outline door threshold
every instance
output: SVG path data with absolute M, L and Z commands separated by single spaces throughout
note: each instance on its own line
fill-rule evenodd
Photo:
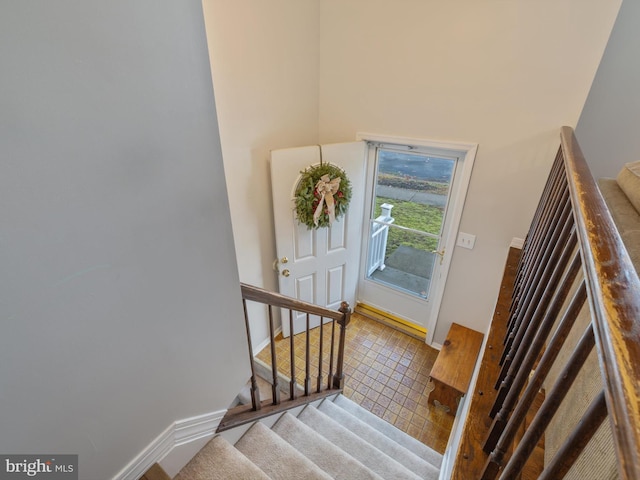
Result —
M 358 302 L 354 310 L 355 312 L 368 318 L 383 324 L 419 340 L 426 341 L 426 329 L 422 327 L 400 318 L 388 312 L 385 312 L 374 307 Z

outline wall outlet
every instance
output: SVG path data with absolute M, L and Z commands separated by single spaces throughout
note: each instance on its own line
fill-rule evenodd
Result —
M 456 245 L 465 248 L 469 249 L 473 249 L 475 244 L 476 236 L 471 234 L 460 232 L 457 239 Z

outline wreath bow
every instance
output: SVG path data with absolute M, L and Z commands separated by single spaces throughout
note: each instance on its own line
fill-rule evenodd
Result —
M 329 219 L 329 225 L 331 225 L 335 219 L 335 202 L 333 196 L 339 189 L 341 178 L 337 177 L 331 180 L 329 174 L 324 174 L 317 183 L 316 188 L 317 192 L 321 195 L 319 203 L 313 215 L 314 224 L 318 227 L 318 221 L 322 213 L 324 204 L 326 203 Z

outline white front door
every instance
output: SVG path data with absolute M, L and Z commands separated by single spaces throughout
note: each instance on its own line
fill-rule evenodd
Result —
M 279 271 L 279 289 L 282 294 L 332 309 L 339 309 L 341 301 L 347 301 L 353 307 L 355 303 L 359 269 L 364 201 L 366 149 L 365 142 L 355 142 L 275 150 L 271 154 L 271 176 L 277 256 L 277 267 Z M 344 169 L 351 183 L 352 195 L 347 212 L 330 227 L 309 230 L 306 226 L 298 222 L 295 213 L 295 190 L 301 177 L 301 172 L 307 167 L 320 164 L 321 160 Z M 301 314 L 299 319 L 294 319 L 294 334 L 304 330 L 306 323 L 305 317 Z M 282 330 L 285 337 L 290 335 L 288 316 L 282 318 Z M 319 326 L 319 318 L 311 317 L 311 327 Z

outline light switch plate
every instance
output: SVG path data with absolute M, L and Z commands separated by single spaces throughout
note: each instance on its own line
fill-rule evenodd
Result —
M 462 232 L 459 232 L 456 244 L 458 246 L 469 249 L 473 249 L 475 244 L 476 236 L 474 235 Z

